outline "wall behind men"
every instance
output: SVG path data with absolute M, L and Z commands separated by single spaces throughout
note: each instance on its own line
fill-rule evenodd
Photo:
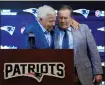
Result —
M 51 2 L 47 1 L 43 2 L 39 1 L 33 2 L 29 1 L 31 2 L 0 2 L 1 13 L 0 14 L 1 19 L 0 28 L 1 38 L 1 42 L 0 44 L 2 49 L 6 48 L 7 49 L 21 49 L 22 47 L 22 37 L 21 28 L 27 26 L 25 25 L 29 24 L 35 20 L 35 17 L 37 17 L 37 8 L 40 6 L 45 5 L 49 5 L 56 9 L 56 12 L 60 6 L 63 5 L 70 5 L 74 10 L 73 12 L 74 16 L 73 16 L 75 20 L 76 20 L 80 23 L 87 24 L 89 26 L 90 30 L 92 33 L 95 39 L 97 46 L 98 50 L 100 53 L 100 54 L 102 61 L 105 61 L 105 52 L 104 54 L 105 41 L 104 32 L 105 34 L 104 27 L 105 27 L 104 20 L 104 6 L 103 2 L 82 2 L 84 1 L 78 2 L 69 1 L 57 2 L 53 1 Z M 99 5 L 100 4 L 102 5 Z

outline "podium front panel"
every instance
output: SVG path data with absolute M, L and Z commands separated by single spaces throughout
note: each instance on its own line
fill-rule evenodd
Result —
M 31 50 L 25 49 L 27 50 L 0 50 L 0 85 L 75 85 L 73 84 L 74 78 L 74 60 L 73 56 L 74 56 L 73 50 L 67 49 L 69 50 L 62 50 L 64 49 L 60 50 Z M 65 76 L 64 78 L 60 78 L 55 76 L 48 75 L 44 75 L 41 81 L 39 82 L 35 79 L 31 77 L 25 76 L 19 76 L 11 78 L 6 79 L 4 78 L 5 74 L 6 71 L 4 70 L 5 64 L 19 64 L 19 63 L 29 64 L 32 63 L 30 64 L 40 63 L 38 64 L 43 63 L 47 64 L 50 63 L 60 63 L 64 64 L 64 70 Z M 14 67 L 11 67 L 11 72 L 10 73 L 14 73 L 14 71 L 18 73 L 17 68 L 15 70 Z M 51 69 L 50 70 L 49 67 L 47 72 L 49 71 L 50 73 Z M 42 78 L 40 77 L 38 76 L 38 78 Z M 7 68 L 10 69 L 10 67 Z M 57 70 L 53 71 L 56 72 L 56 71 Z M 56 66 L 55 68 L 57 68 Z M 10 71 L 9 69 L 8 72 L 9 71 Z M 8 73 L 9 76 L 9 72 Z M 28 68 L 27 69 L 28 71 Z

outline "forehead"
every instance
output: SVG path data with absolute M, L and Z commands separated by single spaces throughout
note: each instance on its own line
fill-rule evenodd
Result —
M 56 14 L 51 14 L 47 15 L 46 19 L 51 20 L 56 20 Z
M 70 10 L 66 9 L 62 10 L 59 10 L 58 15 L 61 16 L 69 16 L 70 14 Z

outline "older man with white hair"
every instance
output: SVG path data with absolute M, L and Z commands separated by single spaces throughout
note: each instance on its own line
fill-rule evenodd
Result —
M 23 42 L 24 40 L 23 44 L 23 48 L 27 48 L 42 49 L 49 49 L 53 48 L 53 31 L 52 33 L 53 28 L 55 25 L 56 17 L 56 13 L 55 11 L 52 7 L 45 5 L 43 6 L 42 6 L 38 8 L 38 12 L 36 21 L 35 21 L 31 24 L 26 26 L 26 28 L 23 34 L 24 38 L 23 36 Z M 29 38 L 29 34 L 30 32 L 34 34 L 35 39 L 34 40 L 34 44 L 30 45 Z M 74 24 L 71 25 L 76 27 L 73 28 L 77 28 L 78 24 L 74 19 L 73 22 Z

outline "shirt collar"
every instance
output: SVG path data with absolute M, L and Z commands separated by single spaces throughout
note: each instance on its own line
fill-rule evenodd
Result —
M 45 34 L 49 32 L 41 25 L 39 21 L 38 22 L 38 23 L 40 26 L 42 30 Z
M 66 29 L 69 31 L 72 31 L 72 28 L 70 27 Z

